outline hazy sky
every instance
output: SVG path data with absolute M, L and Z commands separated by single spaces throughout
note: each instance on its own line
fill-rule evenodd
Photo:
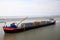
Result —
M 0 0 L 0 16 L 42 16 L 55 15 L 60 15 L 60 0 Z

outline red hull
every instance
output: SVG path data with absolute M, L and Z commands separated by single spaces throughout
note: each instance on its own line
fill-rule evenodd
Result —
M 10 30 L 11 31 L 16 30 L 20 30 L 20 28 L 15 28 L 3 27 L 3 30 Z
M 10 33 L 13 32 L 17 32 L 21 30 L 20 28 L 15 28 L 3 27 L 4 32 Z

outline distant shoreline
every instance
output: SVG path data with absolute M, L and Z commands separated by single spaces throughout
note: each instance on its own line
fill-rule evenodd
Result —
M 0 16 L 0 19 L 12 19 L 23 18 L 27 17 L 30 18 L 42 18 L 47 17 L 45 18 L 52 17 L 54 18 L 55 17 L 59 18 L 60 16 L 60 15 L 55 15 L 53 16 L 36 16 L 32 17 L 24 16 L 25 17 L 17 16 Z
M 15 21 L 20 21 L 25 18 L 1 18 L 0 21 L 0 23 L 8 22 Z M 47 18 L 45 19 L 54 18 L 52 19 L 60 18 L 60 16 L 47 16 L 43 17 L 29 17 L 25 20 L 29 20 L 28 19 L 30 20 L 33 19 L 31 20 L 40 19 Z

